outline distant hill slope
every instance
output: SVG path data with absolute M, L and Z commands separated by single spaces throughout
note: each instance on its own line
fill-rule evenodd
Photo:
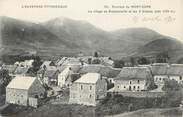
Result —
M 152 41 L 139 48 L 138 49 L 136 55 L 140 56 L 149 55 L 151 56 L 156 55 L 159 53 L 166 52 L 168 52 L 168 54 L 170 58 L 170 62 L 176 63 L 179 59 L 183 58 L 183 45 L 180 41 L 167 37 L 164 38 Z
M 26 22 L 14 19 L 7 17 L 2 17 L 0 18 L 1 22 L 1 48 L 4 48 L 4 53 L 8 53 L 17 52 L 12 50 L 23 50 L 21 51 L 30 50 L 38 50 L 38 52 L 40 48 L 40 50 L 49 49 L 63 49 L 72 48 L 72 44 L 67 43 L 66 41 L 62 40 L 55 35 L 53 34 L 42 26 L 41 25 L 29 22 Z
M 89 52 L 98 51 L 106 55 L 115 56 L 124 56 L 133 54 L 140 47 L 150 42 L 165 37 L 152 30 L 145 28 L 136 28 L 122 29 L 111 32 L 107 32 L 98 28 L 97 28 L 89 23 L 84 21 L 79 21 L 73 20 L 66 18 L 60 17 L 49 21 L 42 24 L 45 28 L 51 31 L 51 32 L 59 37 L 64 37 L 64 39 L 79 46 L 81 51 L 82 50 Z
M 173 51 L 182 50 L 183 48 L 183 47 L 182 43 L 176 40 L 170 39 L 167 38 L 169 37 L 165 38 L 164 38 L 152 41 L 139 48 L 139 52 L 142 53 L 157 52 L 169 51 Z
M 169 37 L 164 36 L 152 30 L 145 28 L 136 28 L 122 29 L 111 32 L 108 32 L 98 28 L 87 22 L 83 21 L 79 21 L 61 17 L 53 19 L 43 23 L 39 24 L 28 22 L 23 21 L 7 17 L 0 17 L 1 23 L 1 28 L 0 26 L 1 33 L 1 37 L 0 41 L 1 46 L 0 53 L 3 54 L 20 54 L 24 52 L 24 51 L 35 50 L 41 55 L 45 56 L 58 55 L 64 55 L 69 53 L 71 55 L 79 53 L 81 51 L 87 54 L 91 54 L 95 51 L 99 51 L 106 56 L 111 56 L 115 58 L 119 58 L 123 56 L 129 56 L 146 53 L 157 52 L 164 49 L 169 50 L 177 50 L 182 51 L 182 44 L 175 40 Z M 167 48 L 163 48 L 166 44 Z

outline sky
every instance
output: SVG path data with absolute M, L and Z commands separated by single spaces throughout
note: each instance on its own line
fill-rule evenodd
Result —
M 107 31 L 112 31 L 120 29 L 139 27 L 144 27 L 149 28 L 156 31 L 160 33 L 181 40 L 183 43 L 183 0 L 0 0 L 0 16 L 6 16 L 29 21 L 35 22 L 35 23 L 47 21 L 54 18 L 59 17 L 65 17 L 70 18 L 76 20 L 82 20 L 87 21 L 95 26 Z M 103 10 L 108 10 L 106 11 L 112 10 L 120 11 L 128 10 L 126 11 L 133 10 L 153 10 L 153 11 L 157 10 L 161 10 L 161 13 L 88 13 L 89 9 L 90 11 Z M 68 8 L 21 8 L 25 5 L 66 5 Z M 112 8 L 112 4 L 114 6 L 133 6 L 131 5 L 147 6 L 147 8 Z M 110 8 L 104 8 L 104 6 L 108 6 Z M 167 10 L 172 11 L 172 12 L 167 13 Z

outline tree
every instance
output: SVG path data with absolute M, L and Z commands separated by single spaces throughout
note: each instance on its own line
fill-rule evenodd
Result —
M 159 54 L 156 56 L 156 62 L 161 63 L 167 63 L 168 62 L 170 58 L 168 54 L 168 52 L 163 52 Z
M 2 81 L 0 85 L 0 94 L 4 94 L 5 93 L 5 89 L 7 85 L 8 85 L 11 80 L 11 76 L 9 76 L 9 74 L 8 70 L 6 70 L 2 69 L 1 71 L 0 69 L 0 79 L 2 79 Z
M 178 83 L 176 80 L 166 80 L 164 85 L 163 90 L 168 91 L 174 91 L 181 90 L 181 87 L 183 87 L 179 84 Z
M 179 64 L 183 64 L 183 58 L 181 58 L 177 60 L 176 63 Z
M 92 64 L 100 64 L 102 62 L 98 59 L 94 59 L 92 62 Z
M 116 68 L 120 68 L 124 67 L 124 61 L 122 60 L 114 60 L 114 67 Z
M 29 68 L 28 73 L 29 75 L 34 76 L 36 75 L 38 70 L 39 70 L 41 65 L 42 65 L 42 60 L 41 62 L 40 56 L 39 58 L 38 56 L 34 58 L 34 62 L 32 63 L 32 67 Z
M 135 59 L 132 57 L 130 57 L 130 61 L 132 66 L 136 65 L 135 64 Z
M 110 60 L 112 60 L 112 57 L 107 58 Z
M 94 52 L 94 57 L 99 57 L 98 52 Z
M 141 57 L 137 60 L 138 64 L 150 64 L 150 62 L 147 58 L 143 57 Z
M 92 64 L 92 58 L 88 58 L 88 64 Z

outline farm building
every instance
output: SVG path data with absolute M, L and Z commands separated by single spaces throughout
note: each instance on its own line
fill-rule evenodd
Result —
M 99 100 L 105 97 L 107 92 L 107 83 L 105 79 L 103 79 L 99 73 L 88 73 L 84 75 L 79 79 L 77 80 L 71 85 L 70 90 L 70 96 L 69 103 L 73 104 L 82 104 L 87 105 L 96 106 Z
M 150 69 L 146 67 L 124 67 L 121 71 L 119 75 L 114 79 L 114 90 L 112 90 L 116 92 L 131 91 L 138 91 L 147 90 L 151 83 L 154 83 L 152 75 Z
M 33 77 L 17 77 L 15 78 L 10 82 L 6 88 L 6 102 L 8 103 L 22 105 L 26 106 L 30 105 L 28 106 L 33 106 L 32 104 L 34 103 L 29 103 L 29 98 L 34 98 L 38 99 L 43 97 L 44 96 L 45 90 L 37 78 Z

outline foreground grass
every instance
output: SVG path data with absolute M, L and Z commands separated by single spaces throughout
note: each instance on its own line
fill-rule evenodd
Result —
M 137 111 L 125 113 L 112 116 L 105 116 L 108 117 L 182 117 L 183 115 L 183 108 L 175 107 L 173 108 L 168 108 L 162 109 L 158 108 L 154 109 L 142 109 Z
M 5 95 L 1 95 L 0 93 L 0 106 L 3 106 L 5 103 Z
M 108 96 L 103 100 L 95 107 L 86 106 L 82 105 L 71 105 L 60 103 L 58 103 L 58 100 L 54 100 L 57 102 L 55 104 L 53 99 L 47 101 L 40 107 L 35 109 L 30 107 L 25 107 L 21 106 L 11 105 L 2 111 L 2 114 L 7 116 L 16 117 L 103 117 L 109 115 L 114 115 L 124 113 L 141 109 L 154 108 L 166 108 L 175 107 L 179 106 L 180 102 L 179 98 L 169 98 L 165 97 L 159 98 L 140 98 L 128 97 L 124 97 L 120 95 L 116 95 L 114 96 Z M 153 114 L 154 112 L 155 111 L 150 111 L 147 113 Z M 179 113 L 179 110 L 178 112 L 175 113 Z M 140 117 L 140 114 L 139 116 L 136 117 Z
M 35 109 L 30 107 L 26 107 L 14 105 L 11 105 L 4 110 L 2 111 L 2 115 L 14 117 L 94 117 L 95 115 L 95 109 L 94 107 L 90 107 L 79 105 L 65 105 L 61 104 L 57 105 L 47 104 Z

